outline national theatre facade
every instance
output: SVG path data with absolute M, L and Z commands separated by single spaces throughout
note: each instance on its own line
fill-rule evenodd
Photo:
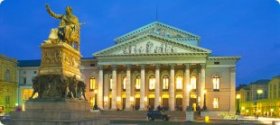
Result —
M 179 29 L 159 22 L 154 22 L 126 34 L 115 39 L 115 45 L 94 53 L 94 59 L 82 59 L 82 65 L 81 70 L 83 79 L 86 81 L 88 89 L 87 96 L 93 106 L 95 104 L 99 107 L 105 110 L 145 110 L 149 107 L 152 108 L 163 107 L 172 111 L 177 110 L 185 110 L 187 106 L 198 107 L 202 108 L 206 106 L 208 111 L 221 112 L 235 112 L 235 98 L 236 76 L 236 64 L 240 57 L 236 56 L 213 56 L 211 50 L 199 46 L 200 41 L 200 37 L 191 33 Z

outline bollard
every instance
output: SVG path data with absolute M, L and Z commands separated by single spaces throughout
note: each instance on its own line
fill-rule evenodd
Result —
M 210 117 L 206 115 L 204 121 L 206 122 L 204 123 L 209 123 L 210 121 Z

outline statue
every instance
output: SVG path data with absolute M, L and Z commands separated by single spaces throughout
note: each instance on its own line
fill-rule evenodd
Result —
M 66 12 L 63 16 L 63 14 L 57 14 L 52 11 L 49 6 L 50 5 L 46 5 L 46 9 L 50 16 L 54 17 L 55 18 L 61 20 L 58 28 L 52 29 L 49 37 L 49 41 L 47 42 L 54 43 L 65 42 L 69 44 L 71 46 L 77 49 L 79 49 L 80 33 L 80 24 L 78 19 L 72 12 L 72 8 L 69 6 L 66 7 Z

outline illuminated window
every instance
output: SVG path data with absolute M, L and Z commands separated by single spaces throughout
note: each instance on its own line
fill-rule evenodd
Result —
M 136 78 L 135 85 L 135 89 L 139 90 L 140 88 L 140 83 L 141 85 L 140 78 L 138 75 Z
M 93 97 L 90 97 L 90 106 L 93 107 L 94 105 L 94 101 L 95 101 Z
M 183 89 L 183 78 L 180 76 L 179 75 L 176 79 L 176 89 Z
M 213 90 L 219 90 L 220 88 L 220 78 L 218 76 L 214 76 L 212 79 L 213 86 Z
M 126 88 L 127 81 L 127 77 L 125 77 L 124 79 L 123 77 L 122 88 L 124 91 Z
M 196 78 L 197 77 L 193 76 L 191 78 L 191 89 L 196 89 Z
M 214 98 L 213 101 L 213 107 L 214 109 L 218 109 L 219 107 L 219 99 L 218 98 Z
M 93 77 L 91 77 L 90 80 L 90 87 L 89 85 L 90 91 L 94 91 L 92 90 L 96 89 L 96 79 Z
M 166 76 L 164 76 L 163 79 L 162 89 L 165 90 L 167 90 L 169 87 L 169 78 Z
M 109 86 L 110 90 L 112 90 L 113 82 L 111 77 L 110 79 L 109 83 L 110 81 Z
M 155 88 L 155 78 L 154 77 L 150 77 L 149 80 L 149 90 L 154 90 Z
M 33 89 L 22 89 L 21 98 L 24 100 L 22 101 L 30 100 L 28 99 L 32 96 L 33 90 Z M 36 93 L 33 98 L 37 98 L 38 97 L 38 93 Z

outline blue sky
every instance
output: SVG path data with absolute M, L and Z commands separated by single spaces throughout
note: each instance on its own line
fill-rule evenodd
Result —
M 113 45 L 114 43 L 113 39 L 119 36 L 137 28 L 150 23 L 156 20 L 156 6 L 158 6 L 158 21 L 174 26 L 197 35 L 201 36 L 201 46 L 213 51 L 213 55 L 237 55 L 242 57 L 237 66 L 237 83 L 248 83 L 260 79 L 269 79 L 276 75 L 280 75 L 280 5 L 274 0 L 78 0 L 4 0 L 0 5 L 0 53 L 18 59 L 40 59 L 40 43 L 47 39 L 51 28 L 57 27 L 59 21 L 54 19 L 49 16 L 45 9 L 45 5 L 47 2 L 56 13 L 64 13 L 64 9 L 68 5 L 72 6 L 75 15 L 77 15 L 82 23 L 81 40 L 81 49 L 84 57 L 89 57 L 95 52 Z

